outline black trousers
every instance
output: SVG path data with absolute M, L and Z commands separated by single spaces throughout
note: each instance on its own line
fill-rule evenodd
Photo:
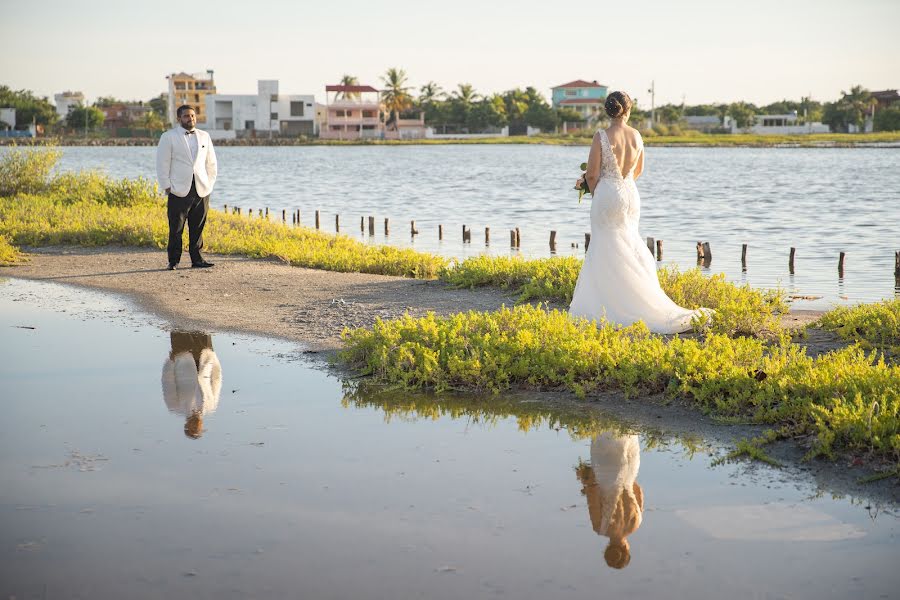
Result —
M 197 194 L 196 185 L 193 180 L 188 195 L 182 198 L 169 192 L 167 209 L 169 228 L 169 235 L 167 248 L 169 264 L 178 264 L 182 254 L 182 241 L 184 226 L 187 221 L 189 236 L 189 251 L 192 263 L 197 263 L 203 261 L 200 251 L 203 247 L 203 233 L 209 208 L 209 196 L 201 197 Z

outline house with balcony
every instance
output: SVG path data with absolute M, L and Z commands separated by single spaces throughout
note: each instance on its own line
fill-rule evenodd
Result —
M 207 131 L 213 139 L 230 139 L 250 137 L 315 135 L 318 130 L 316 119 L 316 103 L 313 95 L 294 95 L 280 94 L 278 80 L 259 80 L 257 94 L 211 94 L 206 96 Z
M 64 121 L 72 107 L 85 106 L 85 98 L 82 92 L 78 91 L 65 91 L 60 93 L 54 94 L 54 99 L 56 107 L 56 111 L 60 121 Z
M 207 70 L 205 76 L 201 74 L 173 73 L 166 77 L 168 81 L 168 101 L 167 110 L 169 123 L 178 124 L 176 113 L 178 107 L 184 105 L 190 105 L 196 113 L 198 125 L 207 124 L 207 118 L 205 110 L 206 104 L 205 98 L 209 94 L 215 94 L 216 90 L 213 75 L 213 70 Z
M 384 126 L 381 120 L 381 104 L 379 90 L 367 85 L 326 85 L 325 127 L 320 131 L 320 138 L 345 140 L 366 139 L 379 139 L 384 137 Z
M 557 109 L 570 109 L 575 111 L 586 121 L 591 123 L 603 117 L 604 111 L 604 105 L 608 92 L 608 86 L 600 84 L 596 81 L 575 80 L 552 88 L 552 106 Z

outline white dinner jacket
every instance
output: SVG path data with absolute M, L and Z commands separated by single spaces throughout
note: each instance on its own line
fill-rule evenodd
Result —
M 186 197 L 190 190 L 193 178 L 196 182 L 197 193 L 201 197 L 208 196 L 212 191 L 217 175 L 217 160 L 209 134 L 195 128 L 198 146 L 196 159 L 192 161 L 188 138 L 183 128 L 178 126 L 162 134 L 157 151 L 157 174 L 160 190 L 170 188 L 172 193 L 179 197 Z

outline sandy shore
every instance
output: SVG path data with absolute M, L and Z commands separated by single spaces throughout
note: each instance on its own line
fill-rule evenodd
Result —
M 182 268 L 167 272 L 165 253 L 157 250 L 103 247 L 99 248 L 46 248 L 30 250 L 30 260 L 24 265 L 3 269 L 0 275 L 84 286 L 128 296 L 142 308 L 168 320 L 173 328 L 245 332 L 281 338 L 301 343 L 306 349 L 319 352 L 336 350 L 340 345 L 340 333 L 346 327 L 372 326 L 376 318 L 395 318 L 407 313 L 419 317 L 431 311 L 441 315 L 468 310 L 493 310 L 515 304 L 516 296 L 495 288 L 455 289 L 441 282 L 355 273 L 341 273 L 292 267 L 277 261 L 230 256 L 206 256 L 217 265 L 209 269 Z M 820 314 L 814 311 L 802 311 L 784 316 L 785 324 L 796 327 L 808 324 Z M 827 344 L 830 340 L 812 340 L 816 345 Z

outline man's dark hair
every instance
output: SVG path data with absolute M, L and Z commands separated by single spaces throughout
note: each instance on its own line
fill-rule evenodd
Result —
M 177 118 L 180 118 L 185 111 L 188 110 L 195 110 L 193 106 L 187 105 L 182 105 L 177 108 L 176 115 L 177 113 Z

